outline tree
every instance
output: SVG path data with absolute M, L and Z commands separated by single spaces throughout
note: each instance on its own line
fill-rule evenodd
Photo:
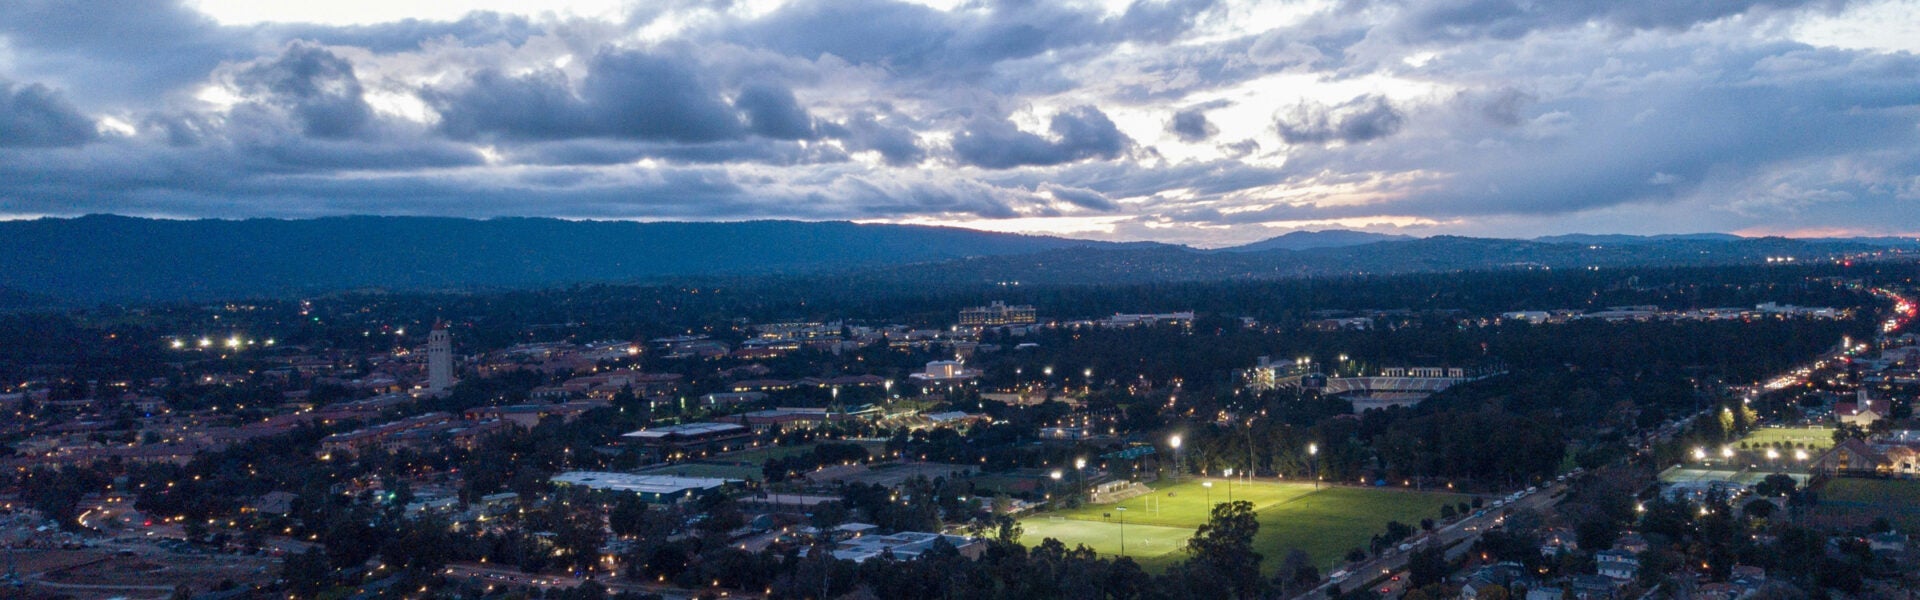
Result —
M 1302 550 L 1295 548 L 1287 550 L 1275 581 L 1283 595 L 1292 596 L 1313 587 L 1320 579 L 1318 570 L 1312 563 L 1310 556 Z
M 1414 551 L 1409 555 L 1407 565 L 1409 572 L 1410 587 L 1418 588 L 1443 581 L 1449 569 L 1443 549 L 1437 546 L 1428 546 Z
M 1784 473 L 1775 473 L 1767 476 L 1760 482 L 1754 486 L 1754 490 L 1757 495 L 1770 497 L 1787 496 L 1793 493 L 1798 488 L 1797 483 L 1791 476 Z
M 1207 523 L 1198 528 L 1187 544 L 1192 562 L 1210 568 L 1225 579 L 1238 598 L 1251 598 L 1260 595 L 1264 587 L 1259 568 L 1263 556 L 1252 549 L 1252 542 L 1260 526 L 1251 503 L 1244 500 L 1214 505 Z
M 290 592 L 300 597 L 313 597 L 325 588 L 332 571 L 325 554 L 317 547 L 310 547 L 306 552 L 288 555 L 282 566 L 281 577 Z

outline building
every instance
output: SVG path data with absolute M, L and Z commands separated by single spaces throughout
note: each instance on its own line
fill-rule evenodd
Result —
M 1597 574 L 1615 580 L 1622 581 L 1633 580 L 1639 568 L 1639 560 L 1634 554 L 1621 550 L 1606 550 L 1595 554 Z
M 943 540 L 963 556 L 975 560 L 984 552 L 986 544 L 981 540 L 966 537 L 924 532 L 899 532 L 892 534 L 882 535 L 867 533 L 861 533 L 840 543 L 832 553 L 837 559 L 861 562 L 877 558 L 890 558 L 898 560 L 911 560 L 935 548 L 937 543 Z
M 737 449 L 751 444 L 755 436 L 754 431 L 746 426 L 733 423 L 702 422 L 644 429 L 621 435 L 623 440 L 655 452 L 661 458 L 672 459 L 687 455 L 701 455 Z
M 723 493 L 727 488 L 742 483 L 738 480 L 714 478 L 702 478 L 589 471 L 570 471 L 553 476 L 550 481 L 556 485 L 585 487 L 596 490 L 637 494 L 643 501 L 659 504 L 672 504 Z
M 910 378 L 924 382 L 955 382 L 969 380 L 977 376 L 979 372 L 967 370 L 962 362 L 950 360 L 939 360 L 926 363 L 923 372 L 910 374 Z
M 1836 404 L 1834 408 L 1835 417 L 1840 423 L 1854 425 L 1865 428 L 1886 416 L 1887 403 L 1876 404 L 1875 400 L 1871 398 L 1866 389 L 1860 389 L 1858 394 L 1857 402 Z
M 329 435 L 321 441 L 321 451 L 323 458 L 342 452 L 358 454 L 373 449 L 393 451 L 405 448 L 420 449 L 445 444 L 467 449 L 475 448 L 484 436 L 503 431 L 509 426 L 507 421 L 492 419 L 474 421 L 456 420 L 448 413 L 434 412 L 348 432 Z
M 428 392 L 437 394 L 449 391 L 454 383 L 450 334 L 445 321 L 438 321 L 428 335 Z
M 501 420 L 526 428 L 533 428 L 541 419 L 551 416 L 560 418 L 563 423 L 570 422 L 591 409 L 610 406 L 610 402 L 603 400 L 587 400 L 553 404 L 521 404 L 517 405 L 478 407 L 466 410 L 463 415 L 469 420 Z
M 965 308 L 959 311 L 959 325 L 964 326 L 983 327 L 1008 325 L 1031 324 L 1036 322 L 1036 311 L 1032 305 L 1007 305 L 1000 301 L 994 301 L 989 306 Z

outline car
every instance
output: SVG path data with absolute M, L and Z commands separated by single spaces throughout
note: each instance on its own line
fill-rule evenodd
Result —
M 1530 486 L 1525 490 L 1527 494 L 1532 494 L 1538 491 L 1538 486 Z
M 1391 577 L 1390 580 L 1396 582 L 1401 580 L 1401 576 L 1396 574 Z

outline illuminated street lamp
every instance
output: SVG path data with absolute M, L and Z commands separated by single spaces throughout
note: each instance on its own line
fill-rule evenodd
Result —
M 1209 481 L 1205 481 L 1201 483 L 1206 490 L 1208 505 L 1211 509 L 1214 505 L 1211 500 L 1211 490 L 1213 486 L 1213 482 Z

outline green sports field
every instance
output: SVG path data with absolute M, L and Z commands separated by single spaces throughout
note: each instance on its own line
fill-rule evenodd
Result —
M 1363 546 L 1392 519 L 1415 526 L 1423 518 L 1437 518 L 1440 506 L 1466 499 L 1453 494 L 1352 487 L 1324 487 L 1317 492 L 1311 484 L 1261 481 L 1232 484 L 1231 500 L 1253 502 L 1261 527 L 1254 541 L 1256 549 L 1269 559 L 1263 564 L 1275 569 L 1289 548 L 1305 550 L 1317 564 L 1324 564 L 1356 546 Z M 1154 493 L 1115 504 L 1091 505 L 1077 509 L 1036 514 L 1022 521 L 1024 544 L 1033 545 L 1051 536 L 1070 547 L 1084 544 L 1103 554 L 1118 555 L 1122 515 L 1125 519 L 1126 553 L 1154 571 L 1182 559 L 1185 541 L 1208 518 L 1209 490 L 1198 480 L 1155 488 Z M 1227 482 L 1215 479 L 1210 496 L 1212 503 L 1228 502 Z
M 1833 429 L 1825 427 L 1792 427 L 1790 428 L 1765 428 L 1754 430 L 1741 440 L 1751 447 L 1770 447 L 1777 442 L 1783 442 L 1798 447 L 1804 444 L 1810 452 L 1824 450 L 1832 446 Z

